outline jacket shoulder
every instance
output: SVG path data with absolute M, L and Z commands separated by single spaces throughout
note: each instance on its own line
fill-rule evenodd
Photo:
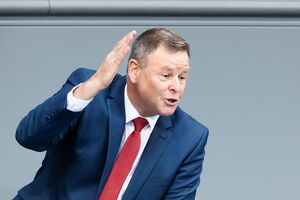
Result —
M 208 128 L 203 124 L 195 119 L 191 116 L 185 112 L 179 107 L 178 107 L 174 113 L 172 117 L 172 122 L 173 126 L 178 128 L 180 130 L 184 131 L 186 135 L 188 135 L 193 138 L 203 137 L 204 135 L 206 138 L 209 132 Z
M 73 71 L 69 77 L 68 76 L 68 81 L 72 83 L 78 83 L 83 82 L 88 79 L 94 74 L 95 74 L 96 70 L 91 69 L 82 67 L 80 67 Z M 117 82 L 124 79 L 124 77 L 119 74 L 116 74 L 116 75 L 113 82 Z
M 91 69 L 80 67 L 82 68 L 79 68 L 72 72 L 68 79 L 69 82 L 74 83 L 79 83 L 84 81 L 91 77 L 96 71 Z

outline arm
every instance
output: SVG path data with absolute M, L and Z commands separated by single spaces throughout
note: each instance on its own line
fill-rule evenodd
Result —
M 180 167 L 173 181 L 170 186 L 164 199 L 167 200 L 172 200 L 176 199 L 185 200 L 194 200 L 197 188 L 200 183 L 200 175 L 202 171 L 202 165 L 204 160 L 205 150 L 205 146 L 207 142 L 208 134 L 208 129 L 206 129 L 201 139 L 198 144 L 184 161 Z
M 55 94 L 44 102 L 29 112 L 21 121 L 16 132 L 16 140 L 24 147 L 37 151 L 43 151 L 48 149 L 63 137 L 75 124 L 81 113 L 82 112 L 73 112 L 67 109 L 67 95 L 72 89 L 75 86 L 82 82 L 73 92 L 74 97 L 81 99 L 91 99 L 95 96 L 102 90 L 110 85 L 116 74 L 122 61 L 123 61 L 129 50 L 132 42 L 136 33 L 134 30 L 126 35 L 116 44 L 112 50 L 106 57 L 98 69 L 94 74 L 87 73 L 87 70 L 79 69 L 73 72 L 61 89 Z
M 87 79 L 89 75 L 86 70 L 82 69 L 78 69 L 72 73 L 63 86 L 58 92 L 39 105 L 28 113 L 21 121 L 17 129 L 16 134 L 16 140 L 23 146 L 30 149 L 38 151 L 43 151 L 48 149 L 52 145 L 67 133 L 69 129 L 75 123 L 77 118 L 80 116 L 81 112 L 73 112 L 67 109 L 66 110 L 67 102 L 67 95 L 70 90 L 76 85 L 85 79 Z

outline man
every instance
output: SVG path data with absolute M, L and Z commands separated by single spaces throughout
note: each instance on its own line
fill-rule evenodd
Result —
M 15 199 L 71 200 L 84 199 L 92 200 L 121 199 L 125 200 L 160 199 L 194 199 L 200 180 L 205 147 L 208 135 L 208 129 L 181 110 L 178 105 L 185 88 L 189 67 L 189 46 L 186 41 L 174 33 L 162 28 L 154 28 L 144 32 L 134 41 L 128 63 L 127 76 L 123 77 L 117 74 L 119 66 L 129 51 L 130 46 L 136 34 L 135 30 L 130 32 L 117 43 L 101 64 L 97 71 L 81 68 L 72 73 L 61 89 L 51 97 L 28 113 L 19 124 L 16 134 L 17 141 L 25 147 L 37 151 L 47 151 L 45 158 L 33 181 L 19 191 Z

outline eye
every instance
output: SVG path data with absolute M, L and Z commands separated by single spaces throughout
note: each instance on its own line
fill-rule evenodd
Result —
M 166 74 L 162 74 L 162 77 L 164 78 L 168 78 L 172 75 Z
M 187 78 L 184 76 L 180 76 L 179 79 L 181 80 L 185 80 Z

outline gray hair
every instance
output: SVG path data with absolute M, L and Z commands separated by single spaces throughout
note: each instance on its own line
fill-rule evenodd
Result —
M 144 68 L 147 64 L 147 56 L 151 53 L 158 48 L 158 46 L 162 45 L 172 52 L 185 51 L 187 52 L 188 56 L 190 56 L 190 49 L 189 45 L 183 38 L 172 32 L 166 29 L 162 28 L 153 28 L 147 30 L 137 37 L 133 43 L 131 52 L 129 58 L 130 59 L 134 59 L 138 61 L 141 65 Z

